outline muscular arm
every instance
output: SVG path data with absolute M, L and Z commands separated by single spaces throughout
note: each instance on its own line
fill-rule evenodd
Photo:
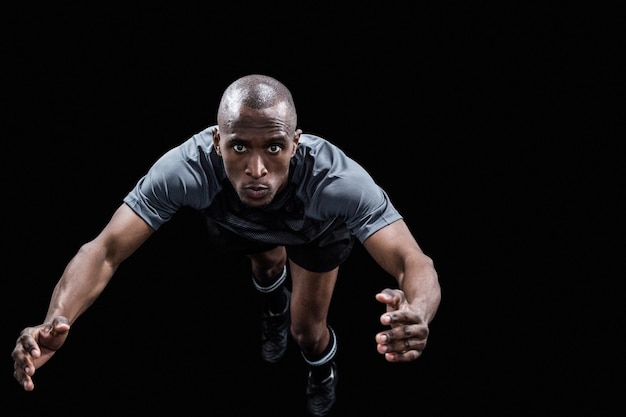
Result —
M 62 276 L 54 289 L 45 321 L 48 322 L 58 316 L 65 316 L 71 324 L 90 306 L 101 293 L 122 261 L 129 257 L 154 231 L 126 205 L 122 204 L 116 211 L 109 222 L 96 238 L 82 246 L 68 264 Z
M 375 297 L 387 305 L 387 312 L 381 316 L 381 323 L 391 326 L 391 330 L 379 333 L 376 337 L 379 352 L 384 354 L 387 360 L 395 362 L 410 361 L 419 357 L 426 344 L 429 330 L 428 325 L 435 316 L 441 299 L 441 290 L 437 274 L 431 258 L 424 254 L 403 220 L 399 220 L 378 231 L 363 242 L 367 251 L 382 268 L 396 278 L 400 291 L 385 289 Z
M 65 342 L 72 323 L 86 310 L 103 291 L 121 262 L 128 258 L 137 248 L 151 236 L 154 230 L 127 206 L 123 203 L 116 211 L 109 222 L 96 238 L 82 246 L 68 264 L 53 291 L 45 321 L 41 324 L 26 328 L 21 331 L 12 354 L 14 361 L 14 377 L 26 391 L 32 391 L 34 387 L 33 376 L 36 370 L 48 361 Z

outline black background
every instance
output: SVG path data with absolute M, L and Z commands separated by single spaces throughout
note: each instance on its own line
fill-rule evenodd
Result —
M 378 290 L 395 284 L 358 246 L 341 270 L 329 318 L 338 333 L 340 377 L 335 415 L 388 414 L 431 416 L 470 415 L 603 415 L 623 413 L 623 402 L 614 396 L 623 385 L 623 304 L 617 299 L 623 279 L 623 236 L 613 219 L 625 189 L 617 166 L 624 155 L 623 114 L 605 103 L 620 97 L 622 67 L 612 59 L 623 52 L 608 10 L 587 10 L 542 3 L 536 7 L 469 2 L 458 5 L 424 2 L 409 6 L 345 6 L 321 3 L 284 6 L 232 3 L 228 6 L 89 6 L 85 4 L 4 8 L 3 110 L 4 272 L 2 283 L 2 388 L 5 407 L 26 415 L 102 415 L 167 412 L 224 416 L 297 416 L 303 412 L 306 371 L 293 342 L 282 364 L 269 367 L 259 359 L 257 303 L 245 259 L 212 256 L 197 214 L 184 210 L 122 265 L 96 304 L 77 321 L 64 348 L 35 375 L 36 390 L 26 394 L 13 379 L 10 354 L 20 329 L 44 319 L 51 290 L 78 246 L 97 235 L 132 185 L 163 152 L 214 122 L 219 97 L 227 84 L 247 73 L 265 73 L 281 80 L 291 89 L 298 107 L 300 128 L 332 140 L 363 165 L 388 192 L 426 253 L 435 259 L 444 296 L 423 358 L 409 365 L 388 364 L 374 351 L 382 306 L 373 299 Z

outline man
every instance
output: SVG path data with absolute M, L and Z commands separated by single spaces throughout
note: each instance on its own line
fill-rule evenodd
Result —
M 14 376 L 27 392 L 34 389 L 34 371 L 47 362 L 65 342 L 71 326 L 102 292 L 119 266 L 182 207 L 191 207 L 204 214 L 210 240 L 217 248 L 246 254 L 251 261 L 252 285 L 265 296 L 261 321 L 262 357 L 269 363 L 278 362 L 285 353 L 289 333 L 298 345 L 309 371 L 306 389 L 307 409 L 311 416 L 328 416 L 334 404 L 338 372 L 336 360 L 337 336 L 327 321 L 329 306 L 340 266 L 358 240 L 381 267 L 397 279 L 399 289 L 383 289 L 375 298 L 387 306 L 380 323 L 390 327 L 375 335 L 378 351 L 388 362 L 408 362 L 417 359 L 425 348 L 431 322 L 440 304 L 440 286 L 432 260 L 422 252 L 401 216 L 384 192 L 363 168 L 328 141 L 297 129 L 297 114 L 291 93 L 282 83 L 268 76 L 254 74 L 240 78 L 227 87 L 220 101 L 216 125 L 207 128 L 164 154 L 135 185 L 98 236 L 82 246 L 68 264 L 54 290 L 44 323 L 21 331 L 13 351 Z

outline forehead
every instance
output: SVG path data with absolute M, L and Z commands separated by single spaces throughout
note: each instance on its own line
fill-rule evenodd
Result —
M 240 136 L 255 135 L 269 136 L 284 136 L 296 128 L 290 125 L 289 108 L 287 104 L 283 102 L 279 102 L 273 106 L 260 109 L 247 106 L 242 104 L 238 106 L 231 107 L 229 113 L 219 122 L 221 134 Z

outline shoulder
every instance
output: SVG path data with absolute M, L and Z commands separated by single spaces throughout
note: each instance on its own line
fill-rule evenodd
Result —
M 153 169 L 175 170 L 181 170 L 180 165 L 186 165 L 199 168 L 203 159 L 207 160 L 209 155 L 213 148 L 213 140 L 212 127 L 209 127 L 195 134 L 166 151 L 154 164 Z
M 338 152 L 343 153 L 337 145 L 324 138 L 324 137 L 309 133 L 302 133 L 299 142 L 299 146 L 314 154 L 321 152 Z
M 381 196 L 381 190 L 370 175 L 360 164 L 350 157 L 338 146 L 319 136 L 308 134 L 303 134 L 299 143 L 299 148 L 297 154 L 297 164 L 294 175 L 295 182 L 299 182 L 304 193 L 312 200 L 330 202 L 336 207 L 344 207 L 351 206 L 350 202 L 361 205 L 364 199 L 374 199 L 379 202 Z
M 360 166 L 337 145 L 322 137 L 312 134 L 302 134 L 298 146 L 298 150 L 296 157 L 299 163 L 303 163 L 305 167 L 315 171 L 327 171 L 335 173 L 342 171 L 356 169 L 360 169 Z
M 141 181 L 144 188 L 157 191 L 156 197 L 163 195 L 169 198 L 175 197 L 183 203 L 189 203 L 196 200 L 203 200 L 206 196 L 206 189 L 216 190 L 219 179 L 217 174 L 218 168 L 214 166 L 210 155 L 213 151 L 212 126 L 195 134 L 167 151 L 155 161 Z
M 184 158 L 191 159 L 196 159 L 203 154 L 208 155 L 213 148 L 213 130 L 217 126 L 210 126 L 196 133 L 176 147 Z

